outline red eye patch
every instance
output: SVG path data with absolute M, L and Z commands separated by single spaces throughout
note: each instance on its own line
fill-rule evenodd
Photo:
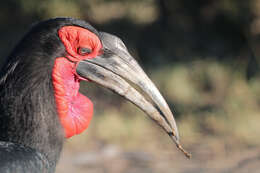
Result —
M 67 52 L 70 56 L 68 58 L 72 61 L 76 61 L 76 62 L 84 59 L 88 59 L 96 57 L 99 53 L 99 52 L 102 47 L 101 41 L 100 40 L 97 35 L 96 35 L 88 30 L 87 29 L 76 26 L 63 26 L 58 32 L 58 34 L 65 47 Z M 84 55 L 78 53 L 78 48 L 86 48 L 92 51 L 88 54 L 84 54 Z

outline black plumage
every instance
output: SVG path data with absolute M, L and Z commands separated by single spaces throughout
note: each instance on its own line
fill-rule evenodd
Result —
M 36 150 L 22 145 L 9 142 L 0 142 L 0 154 L 1 158 L 0 167 L 0 172 L 3 173 L 26 173 L 30 172 L 39 173 L 46 173 L 50 172 L 50 167 L 48 159 L 41 153 Z
M 7 173 L 24 172 L 28 173 L 35 172 L 54 172 L 63 145 L 64 137 L 64 133 L 60 123 L 56 112 L 54 96 L 51 76 L 55 58 L 63 56 L 65 52 L 64 46 L 60 40 L 57 31 L 63 26 L 71 25 L 80 26 L 89 30 L 98 35 L 98 33 L 94 28 L 84 21 L 68 18 L 56 18 L 35 24 L 19 43 L 7 59 L 1 70 L 0 79 L 0 170 L 1 173 Z

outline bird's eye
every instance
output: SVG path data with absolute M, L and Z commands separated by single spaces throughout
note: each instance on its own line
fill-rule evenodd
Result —
M 91 49 L 84 47 L 79 47 L 78 50 L 78 54 L 82 55 L 82 56 L 90 54 L 92 51 Z

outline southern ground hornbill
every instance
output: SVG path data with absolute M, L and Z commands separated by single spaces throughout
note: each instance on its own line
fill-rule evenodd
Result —
M 9 173 L 54 172 L 63 145 L 64 139 L 80 133 L 87 128 L 91 119 L 93 111 L 93 106 L 91 101 L 86 97 L 79 93 L 79 89 L 80 81 L 94 82 L 111 90 L 127 99 L 140 108 L 151 118 L 166 131 L 180 149 L 178 131 L 172 114 L 167 104 L 159 92 L 137 63 L 128 52 L 122 41 L 117 37 L 108 33 L 100 32 L 84 21 L 70 18 L 55 18 L 35 24 L 15 48 L 8 58 L 1 71 L 0 82 L 0 173 Z M 135 89 L 137 86 L 141 92 Z

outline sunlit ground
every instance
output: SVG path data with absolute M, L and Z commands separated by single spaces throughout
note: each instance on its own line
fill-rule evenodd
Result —
M 240 70 L 231 70 L 230 66 L 213 61 L 195 61 L 188 64 L 176 64 L 159 71 L 152 71 L 151 77 L 165 97 L 175 112 L 183 146 L 192 153 L 192 159 L 188 160 L 176 148 L 172 142 L 164 132 L 151 121 L 139 110 L 136 107 L 120 98 L 116 97 L 113 93 L 102 90 L 96 90 L 93 84 L 89 84 L 83 86 L 86 91 L 82 91 L 93 100 L 95 107 L 95 114 L 88 130 L 81 135 L 74 137 L 67 141 L 60 161 L 57 170 L 58 173 L 84 172 L 93 173 L 173 173 L 216 173 L 214 172 L 232 173 L 259 172 L 260 168 L 260 140 L 259 136 L 260 128 L 259 124 L 260 120 L 260 80 L 256 78 L 250 81 L 246 81 Z

